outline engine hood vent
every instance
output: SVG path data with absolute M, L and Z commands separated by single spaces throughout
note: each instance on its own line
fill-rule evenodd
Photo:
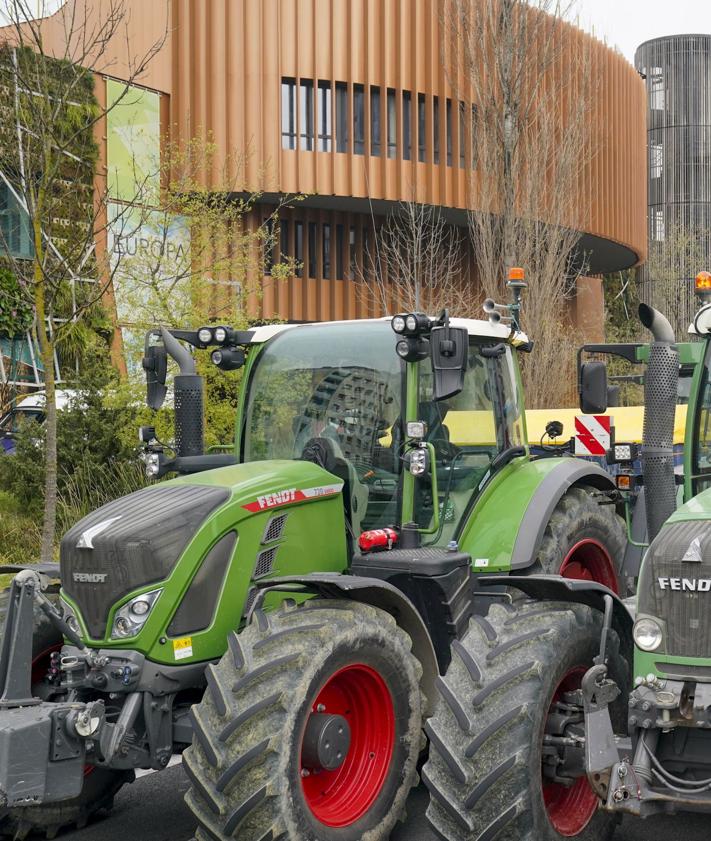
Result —
M 190 540 L 207 517 L 229 498 L 229 490 L 198 485 L 164 484 L 144 489 L 107 504 L 81 520 L 63 536 L 60 546 L 62 589 L 77 602 L 92 638 L 101 639 L 105 633 L 109 610 L 120 599 L 138 587 L 161 581 L 169 575 Z

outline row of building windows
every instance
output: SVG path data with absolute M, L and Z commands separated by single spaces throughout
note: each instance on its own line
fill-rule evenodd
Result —
M 265 274 L 269 275 L 275 262 L 282 259 L 293 258 L 297 265 L 296 276 L 323 279 L 356 280 L 368 274 L 371 248 L 372 228 L 369 223 L 358 225 L 332 224 L 327 222 L 299 221 L 279 219 L 279 245 L 265 255 Z M 271 219 L 266 224 L 271 226 Z
M 415 153 L 420 162 L 439 164 L 443 151 L 448 166 L 453 166 L 456 158 L 463 169 L 468 159 L 475 166 L 474 143 L 477 106 L 447 98 L 443 102 L 439 96 L 377 86 L 336 82 L 334 87 L 329 80 L 283 78 L 281 84 L 281 121 L 282 149 L 289 150 L 336 152 L 411 160 Z

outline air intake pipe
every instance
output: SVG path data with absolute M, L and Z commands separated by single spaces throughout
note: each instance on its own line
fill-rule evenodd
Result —
M 653 333 L 645 381 L 645 407 L 642 450 L 641 455 L 645 488 L 647 529 L 649 543 L 655 538 L 663 524 L 676 509 L 676 486 L 674 470 L 673 443 L 679 372 L 679 354 L 675 342 L 674 332 L 669 322 L 660 312 L 645 304 L 639 304 L 639 317 L 642 324 Z
M 195 362 L 190 352 L 165 328 L 161 327 L 160 332 L 167 352 L 179 365 L 181 373 L 174 377 L 175 440 L 176 456 L 181 457 L 199 456 L 203 454 L 204 444 L 203 378 L 196 373 Z

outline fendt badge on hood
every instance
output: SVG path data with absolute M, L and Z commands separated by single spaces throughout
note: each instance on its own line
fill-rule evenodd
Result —
M 85 530 L 81 535 L 76 545 L 76 548 L 81 549 L 93 549 L 93 539 L 106 529 L 113 523 L 122 518 L 121 515 L 105 520 Z
M 75 582 L 80 583 L 105 583 L 105 582 L 109 574 L 102 573 L 80 572 L 75 572 L 72 577 Z
M 658 577 L 658 583 L 661 590 L 683 591 L 690 592 L 711 592 L 711 578 L 693 579 L 689 578 L 669 577 Z

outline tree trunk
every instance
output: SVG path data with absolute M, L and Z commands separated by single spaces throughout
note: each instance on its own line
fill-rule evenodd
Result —
M 43 251 L 40 217 L 36 215 L 33 221 L 33 233 L 35 252 L 33 274 L 36 314 L 36 328 L 44 371 L 45 389 L 45 485 L 42 536 L 40 559 L 42 563 L 52 562 L 54 558 L 54 540 L 56 524 L 57 494 L 57 418 L 54 361 L 54 340 L 47 328 L 46 295 L 45 280 L 42 267 Z

